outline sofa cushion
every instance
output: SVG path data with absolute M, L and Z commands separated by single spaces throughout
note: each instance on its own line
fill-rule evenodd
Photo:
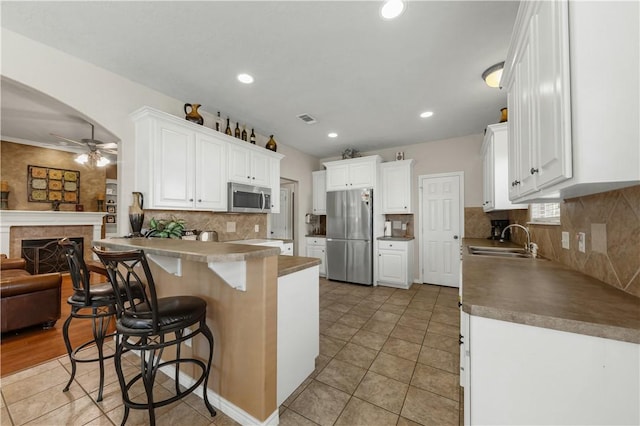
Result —
M 22 294 L 32 293 L 54 288 L 60 288 L 62 280 L 60 273 L 51 273 L 47 274 L 30 275 L 11 277 L 13 278 L 5 278 L 4 274 L 0 281 L 1 295 L 2 298 L 10 297 Z

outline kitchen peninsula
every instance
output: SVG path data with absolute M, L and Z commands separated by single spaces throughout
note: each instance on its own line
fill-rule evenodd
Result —
M 94 241 L 94 244 L 115 250 L 143 249 L 148 257 L 159 296 L 194 295 L 204 299 L 208 302 L 207 321 L 215 338 L 214 357 L 209 382 L 210 402 L 241 424 L 277 424 L 278 406 L 315 368 L 315 359 L 319 352 L 319 324 L 318 259 L 281 256 L 277 247 L 151 238 L 115 238 Z M 206 353 L 205 343 L 198 338 L 192 344 L 192 351 L 202 355 Z

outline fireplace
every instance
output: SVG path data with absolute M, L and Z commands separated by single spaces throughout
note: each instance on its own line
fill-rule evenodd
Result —
M 92 242 L 101 239 L 102 219 L 106 212 L 70 212 L 1 210 L 0 215 L 0 253 L 6 254 L 10 257 L 21 257 L 22 240 L 39 239 L 59 239 L 65 237 L 82 237 L 84 241 L 84 257 L 88 259 L 95 258 L 91 250 Z
M 45 239 L 26 239 L 22 240 L 21 253 L 21 257 L 26 260 L 26 270 L 32 274 L 41 274 L 55 272 L 67 272 L 69 269 L 64 250 L 58 243 L 59 239 L 43 238 Z M 84 239 L 81 237 L 68 238 L 78 244 L 81 252 L 83 251 Z

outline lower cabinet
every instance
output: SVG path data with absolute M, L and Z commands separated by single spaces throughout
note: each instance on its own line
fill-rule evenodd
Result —
M 326 239 L 323 237 L 306 237 L 306 256 L 309 257 L 317 258 L 321 260 L 319 267 L 319 275 L 324 277 L 326 274 Z
M 378 240 L 378 284 L 393 287 L 408 289 L 412 283 L 413 271 L 413 249 L 414 241 Z
M 282 247 L 281 250 L 281 255 L 293 256 L 293 243 L 291 242 L 285 242 Z
M 461 324 L 461 383 L 464 387 L 464 424 L 640 424 L 638 376 L 640 377 L 640 344 L 633 343 L 497 320 L 463 313 Z

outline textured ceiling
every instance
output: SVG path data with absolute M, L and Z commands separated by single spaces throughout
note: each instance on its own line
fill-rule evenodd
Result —
M 507 100 L 504 91 L 487 87 L 479 77 L 484 69 L 505 58 L 519 2 L 439 1 L 410 2 L 403 16 L 387 22 L 379 18 L 380 1 L 196 2 L 2 2 L 2 26 L 78 57 L 181 100 L 202 105 L 205 111 L 245 123 L 263 135 L 273 134 L 278 141 L 320 158 L 337 155 L 348 147 L 366 151 L 481 133 L 487 124 L 496 123 Z M 256 77 L 254 85 L 241 85 L 234 76 L 245 71 Z M 303 112 L 312 115 L 318 122 L 309 126 L 295 117 Z M 419 119 L 419 112 L 433 110 L 433 118 Z M 340 134 L 335 140 L 326 137 L 331 130 Z

